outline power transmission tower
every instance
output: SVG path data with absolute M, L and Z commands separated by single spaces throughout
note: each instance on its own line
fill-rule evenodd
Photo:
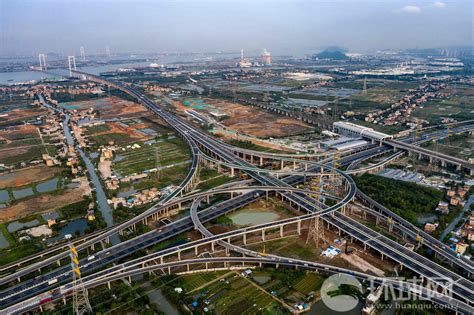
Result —
M 336 121 L 337 119 L 337 114 L 338 108 L 337 99 L 336 97 L 334 101 L 333 112 L 333 121 Z
M 324 230 L 323 221 L 319 216 L 312 219 L 311 219 L 306 242 L 307 245 L 311 239 L 315 242 L 315 246 L 319 248 L 319 243 L 320 241 L 324 242 Z
M 157 168 L 156 175 L 157 179 L 160 179 L 162 173 L 160 169 L 160 157 L 159 148 L 157 147 L 155 147 L 155 164 L 156 170 Z
M 449 143 L 450 134 L 451 130 L 450 129 L 450 125 L 447 125 L 447 135 L 445 139 L 445 144 L 448 145 Z
M 68 60 L 69 70 L 70 77 L 74 76 L 72 74 L 73 69 L 75 72 L 77 69 L 76 67 L 75 56 L 68 56 Z
M 323 220 L 318 217 L 314 217 L 310 222 L 310 224 L 307 237 L 306 244 L 312 239 L 315 243 L 316 247 L 320 246 L 319 245 L 319 241 L 324 239 L 324 233 Z M 311 195 L 316 201 L 318 205 L 319 204 L 322 191 L 321 180 L 322 182 L 322 175 L 312 179 L 310 189 L 315 193 Z
M 80 269 L 79 266 L 78 254 L 76 248 L 71 244 L 69 244 L 70 250 L 71 263 L 73 279 L 73 310 L 74 314 L 80 315 L 85 314 L 92 313 L 92 309 L 88 297 L 88 293 L 82 282 Z

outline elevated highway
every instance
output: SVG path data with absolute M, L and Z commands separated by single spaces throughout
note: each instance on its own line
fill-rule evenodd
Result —
M 144 96 L 141 92 L 117 82 L 105 80 L 99 77 L 77 72 L 78 76 L 91 80 L 114 86 L 134 97 L 141 103 L 169 123 L 188 143 L 193 149 L 193 154 L 199 162 L 199 149 L 205 150 L 216 158 L 237 167 L 247 168 L 246 173 L 263 185 L 290 190 L 292 184 L 300 182 L 304 180 L 300 174 L 288 176 L 284 181 L 261 174 L 258 170 L 248 169 L 253 166 L 238 157 L 219 142 L 215 140 L 173 115 L 165 111 Z M 382 238 L 375 232 L 364 226 L 357 226 L 342 214 L 332 211 L 333 215 L 325 215 L 323 219 L 359 239 L 395 260 L 407 264 L 413 269 L 421 264 L 417 261 L 417 256 L 412 253 L 407 253 L 393 244 Z M 139 248 L 156 242 L 150 234 L 148 240 L 142 237 L 127 243 L 123 248 L 122 254 L 118 251 L 103 251 L 98 262 L 103 264 L 117 259 L 124 256 L 129 255 Z M 284 197 L 299 208 L 307 211 L 309 215 L 314 215 L 319 210 L 321 205 L 315 204 L 313 200 L 303 194 L 297 193 L 281 193 Z M 259 197 L 252 193 L 247 193 L 231 200 L 209 211 L 217 216 L 225 212 L 253 201 Z M 457 284 L 453 290 L 461 299 L 472 300 L 472 283 L 453 274 Z M 419 268 L 420 273 L 428 277 L 442 273 L 451 277 L 450 271 L 430 265 L 430 268 Z M 161 236 L 169 238 L 172 233 L 180 233 L 193 226 L 190 219 L 186 225 L 183 219 L 180 226 L 173 224 L 172 230 L 165 231 Z M 385 153 L 388 149 L 384 146 L 361 152 L 362 157 Z M 353 181 L 344 173 L 338 171 L 345 182 L 349 191 L 354 191 Z M 156 210 L 150 211 L 137 217 L 135 223 L 140 222 Z M 28 295 L 17 295 L 15 299 L 8 302 L 12 303 L 19 298 L 23 299 Z M 56 276 L 51 274 L 47 277 L 41 277 L 42 285 L 44 285 L 44 280 Z M 173 202 L 170 197 L 165 203 L 169 205 Z M 186 182 L 181 191 L 188 187 L 189 182 Z M 316 169 L 309 169 L 310 172 L 320 170 L 321 166 Z M 349 157 L 343 162 L 351 162 L 351 158 Z M 18 291 L 22 294 L 27 291 L 23 289 Z M 134 242 L 142 244 L 137 247 Z M 45 285 L 43 291 L 50 286 Z M 114 233 L 120 232 L 118 228 Z M 38 286 L 35 291 L 42 288 Z M 326 165 L 321 167 L 328 169 Z M 64 281 L 69 277 L 66 275 Z

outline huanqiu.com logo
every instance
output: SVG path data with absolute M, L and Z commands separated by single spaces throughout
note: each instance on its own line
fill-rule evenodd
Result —
M 363 285 L 355 276 L 344 274 L 334 274 L 326 279 L 321 288 L 321 298 L 327 307 L 338 312 L 346 312 L 355 308 L 360 302 L 365 303 L 377 303 L 377 301 L 393 301 L 398 302 L 413 301 L 429 301 L 438 298 L 452 298 L 453 279 L 443 277 L 435 278 L 404 278 L 400 277 L 374 278 L 366 280 Z

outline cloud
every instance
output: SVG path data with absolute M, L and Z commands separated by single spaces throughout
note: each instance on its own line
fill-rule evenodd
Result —
M 417 13 L 421 12 L 421 8 L 419 6 L 411 5 L 407 5 L 402 8 L 403 13 L 404 12 L 409 13 Z
M 441 9 L 446 7 L 446 3 L 440 1 L 436 1 L 431 5 L 436 8 Z

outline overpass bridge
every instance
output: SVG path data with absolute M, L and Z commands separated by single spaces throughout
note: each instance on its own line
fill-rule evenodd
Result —
M 462 159 L 437 152 L 411 144 L 391 139 L 389 140 L 384 140 L 383 143 L 388 145 L 394 148 L 394 150 L 402 150 L 406 151 L 410 154 L 417 154 L 419 159 L 425 158 L 429 159 L 430 163 L 440 162 L 443 167 L 450 165 L 455 166 L 457 170 L 463 170 L 468 172 L 471 176 L 474 175 L 474 164 Z
M 418 256 L 399 248 L 376 232 L 347 218 L 344 214 L 324 215 L 327 222 L 348 233 L 366 243 L 370 246 L 395 260 L 408 265 L 416 271 L 427 277 L 440 274 L 450 276 L 456 281 L 455 293 L 462 298 L 469 301 L 474 299 L 472 295 L 472 283 L 431 262 L 423 260 L 420 262 Z M 211 154 L 227 163 L 232 163 L 239 167 L 251 167 L 252 165 L 237 157 L 220 143 L 199 131 L 180 119 L 162 109 L 153 102 L 145 97 L 141 92 L 117 82 L 111 82 L 99 77 L 81 73 L 76 73 L 80 78 L 88 79 L 105 84 L 111 85 L 124 91 L 137 99 L 141 103 L 164 119 L 184 137 L 188 139 L 191 146 L 196 147 L 196 143 Z M 290 190 L 292 184 L 303 181 L 302 175 L 291 175 L 283 181 L 270 176 L 262 175 L 256 170 L 246 170 L 252 177 L 263 185 Z M 281 193 L 289 202 L 310 213 L 317 212 L 319 208 L 312 198 L 298 193 Z M 252 193 L 242 195 L 243 200 L 230 199 L 225 207 L 218 207 L 218 211 L 213 212 L 219 215 L 234 208 L 254 201 L 256 196 Z M 126 245 L 120 244 L 124 255 L 129 255 L 137 249 L 135 245 L 138 240 L 134 240 Z M 104 251 L 101 261 L 112 261 L 117 259 L 117 254 Z M 175 233 L 186 231 L 186 225 L 173 225 Z M 137 221 L 146 220 L 148 212 Z M 143 246 L 154 242 L 148 239 Z M 345 173 L 340 175 L 350 182 Z M 166 232 L 164 236 L 168 237 L 172 234 Z M 381 151 L 385 148 L 376 148 Z M 49 287 L 43 283 L 43 287 Z M 316 167 L 320 169 L 321 165 Z

